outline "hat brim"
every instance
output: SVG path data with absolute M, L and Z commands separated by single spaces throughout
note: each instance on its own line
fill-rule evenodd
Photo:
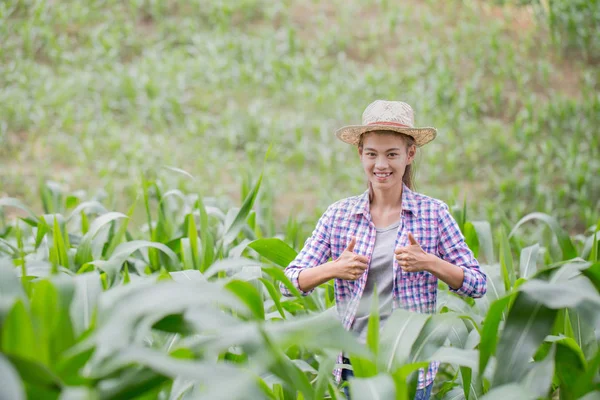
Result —
M 336 132 L 336 137 L 346 143 L 354 145 L 358 145 L 362 134 L 373 131 L 379 131 L 379 130 L 396 132 L 405 134 L 414 138 L 416 146 L 420 147 L 435 139 L 437 135 L 437 129 L 430 127 L 409 128 L 386 125 L 352 125 L 340 128 Z

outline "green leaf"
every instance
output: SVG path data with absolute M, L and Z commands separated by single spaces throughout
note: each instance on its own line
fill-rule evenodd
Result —
M 464 228 L 465 241 L 470 249 L 473 251 L 475 257 L 477 258 L 479 254 L 479 242 L 476 229 L 472 222 L 466 222 Z
M 379 352 L 379 337 L 380 325 L 379 308 L 379 304 L 377 292 L 377 286 L 375 283 L 371 300 L 371 311 L 368 320 L 366 340 L 367 346 L 371 351 L 377 359 Z
M 63 240 L 63 235 L 57 219 L 55 216 L 54 221 L 52 234 L 53 236 L 53 251 L 57 256 L 57 264 L 69 269 L 69 260 L 67 254 L 68 244 L 67 246 L 66 241 L 67 235 Z
M 275 287 L 271 282 L 264 278 L 259 278 L 259 279 L 263 284 L 267 290 L 271 298 L 272 299 L 277 310 L 283 319 L 287 318 L 286 317 L 280 301 L 281 294 Z
M 522 380 L 521 385 L 527 388 L 538 398 L 546 398 L 548 395 L 552 385 L 552 379 L 554 375 L 555 365 L 555 346 L 553 345 L 550 350 L 548 355 L 541 361 L 536 362 Z
M 169 272 L 174 281 L 180 282 L 192 281 L 197 282 L 207 282 L 206 278 L 197 270 L 186 270 L 182 271 Z
M 151 242 L 143 240 L 133 240 L 119 245 L 109 259 L 108 261 L 97 260 L 90 263 L 101 269 L 107 274 L 109 285 L 112 285 L 124 262 L 137 251 L 146 248 L 154 248 L 160 250 L 168 256 L 175 265 L 180 267 L 176 254 L 164 244 L 155 242 Z
M 371 399 L 375 400 L 394 399 L 396 395 L 396 392 L 394 380 L 387 374 L 380 374 L 376 376 L 367 378 L 355 378 L 350 380 L 350 394 L 352 398 L 361 399 Z
M 395 309 L 388 319 L 381 333 L 381 337 L 379 357 L 379 362 L 383 370 L 391 372 L 394 366 L 404 364 L 408 359 L 413 345 L 419 336 L 422 329 L 431 316 L 430 315 L 411 312 L 401 309 Z
M 261 295 L 255 287 L 250 283 L 238 280 L 232 280 L 225 285 L 225 287 L 238 296 L 249 308 L 257 319 L 264 320 L 265 315 L 264 312 L 264 304 Z
M 281 240 L 276 238 L 267 238 L 263 239 L 258 239 L 248 244 L 248 246 L 257 252 L 262 256 L 273 262 L 275 264 L 285 268 L 294 260 L 297 255 L 296 251 Z
M 427 321 L 421 330 L 411 349 L 411 353 L 409 359 L 411 363 L 416 363 L 422 361 L 426 361 L 430 360 L 432 355 L 441 347 L 448 336 L 456 317 L 449 313 L 444 314 L 432 315 Z
M 2 327 L 1 344 L 1 351 L 9 355 L 13 355 L 32 360 L 39 360 L 38 342 L 36 342 L 32 319 L 23 302 L 19 298 L 14 304 L 5 319 Z
M 496 354 L 497 364 L 493 382 L 494 387 L 520 381 L 530 368 L 529 361 L 551 329 L 556 316 L 556 311 L 545 306 L 525 292 L 519 292 L 507 318 L 505 326 L 500 338 Z
M 579 378 L 586 375 L 587 363 L 582 351 L 574 340 L 570 338 L 563 338 L 555 341 L 556 347 L 556 374 L 560 381 L 560 386 L 561 398 L 579 398 L 580 396 L 593 388 L 592 382 L 580 382 Z
M 126 240 L 127 231 L 129 223 L 133 218 L 138 199 L 137 197 L 136 199 L 130 207 L 124 220 L 117 231 L 110 240 L 108 247 L 106 250 L 105 255 L 106 257 L 110 257 L 114 252 L 117 246 L 122 243 L 125 238 Z
M 73 278 L 75 289 L 73 300 L 70 305 L 70 314 L 75 335 L 79 336 L 93 325 L 96 308 L 100 294 L 103 292 L 100 275 L 96 270 L 88 273 L 77 275 Z
M 95 257 L 92 253 L 92 242 L 101 229 L 116 220 L 122 218 L 127 218 L 127 215 L 117 212 L 110 212 L 100 216 L 93 221 L 88 231 L 82 239 L 77 249 L 75 256 L 75 262 L 77 266 L 81 266 L 88 262 L 92 261 Z
M 498 341 L 498 330 L 500 323 L 503 319 L 504 311 L 515 295 L 516 294 L 511 294 L 494 301 L 491 305 L 483 323 L 483 327 L 481 335 L 481 339 L 479 347 L 480 351 L 480 372 L 483 374 L 489 360 L 492 355 L 496 354 L 496 350 Z
M 26 400 L 24 389 L 19 375 L 7 358 L 0 353 L 0 388 L 2 388 L 2 398 L 13 400 Z
M 499 245 L 500 262 L 502 273 L 505 289 L 508 292 L 512 287 L 515 281 L 515 276 L 512 257 L 510 246 L 509 242 L 503 227 L 500 227 L 499 232 L 499 239 L 500 247 Z
M 27 213 L 31 219 L 37 223 L 39 221 L 35 214 L 23 203 L 19 200 L 15 198 L 6 197 L 4 198 L 0 198 L 0 207 L 12 207 L 17 208 Z
M 76 216 L 83 216 L 87 214 L 83 211 L 86 211 L 93 213 L 96 213 L 101 215 L 107 213 L 108 211 L 102 204 L 97 201 L 87 201 L 78 205 L 70 214 L 67 218 L 65 222 L 69 222 Z
M 514 227 L 509 235 L 510 238 L 524 223 L 534 220 L 538 220 L 548 225 L 556 237 L 562 252 L 562 260 L 570 260 L 577 257 L 577 252 L 567 232 L 564 231 L 560 226 L 556 218 L 544 213 L 534 212 L 523 217 Z
M 54 332 L 58 327 L 58 295 L 56 290 L 49 280 L 43 280 L 35 283 L 31 304 L 31 313 L 35 328 L 36 340 L 38 347 L 37 360 L 46 365 L 51 365 L 51 357 L 50 353 Z
M 491 227 L 489 221 L 473 221 L 472 224 L 475 229 L 477 233 L 479 246 L 481 250 L 481 253 L 479 259 L 487 264 L 491 264 L 495 262 L 494 251 L 494 245 Z
M 52 391 L 59 392 L 63 384 L 60 379 L 46 366 L 30 358 L 24 358 L 20 356 L 12 354 L 7 354 L 8 358 L 18 372 L 24 382 L 31 385 L 40 386 Z
M 252 208 L 256 198 L 262 182 L 263 175 L 262 172 L 252 190 L 245 199 L 240 210 L 231 224 L 225 228 L 225 233 L 223 237 L 223 242 L 225 246 L 232 242 L 237 236 L 241 230 Z
M 193 268 L 199 270 L 200 268 L 199 252 L 198 247 L 198 234 L 193 213 L 187 214 L 188 228 L 188 237 L 190 245 L 191 251 L 192 262 Z
M 600 262 L 596 262 L 589 267 L 581 271 L 592 283 L 595 287 L 598 292 L 600 292 Z
M 537 271 L 537 259 L 540 247 L 537 243 L 536 244 L 525 248 L 521 251 L 520 258 L 519 268 L 520 272 L 520 277 L 528 279 L 532 277 Z
M 531 393 L 530 393 L 529 389 L 520 384 L 514 383 L 508 384 L 492 388 L 490 391 L 480 398 L 480 400 L 504 400 L 509 399 L 530 400 L 534 400 L 536 397 Z

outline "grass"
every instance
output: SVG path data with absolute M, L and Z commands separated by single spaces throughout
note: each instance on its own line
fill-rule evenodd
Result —
M 546 28 L 527 7 L 497 6 L 477 1 L 424 2 L 308 1 L 291 0 L 275 3 L 258 0 L 243 0 L 232 3 L 171 0 L 163 2 L 109 0 L 101 2 L 3 2 L 0 6 L 0 103 L 0 162 L 0 194 L 24 199 L 28 203 L 39 207 L 38 184 L 46 179 L 57 183 L 67 192 L 101 199 L 111 207 L 125 212 L 137 194 L 140 174 L 161 175 L 163 165 L 181 168 L 198 177 L 202 194 L 238 201 L 240 183 L 261 169 L 266 148 L 272 147 L 263 185 L 266 206 L 274 209 L 276 226 L 282 228 L 290 216 L 309 224 L 332 201 L 364 190 L 365 183 L 355 150 L 334 139 L 336 127 L 359 122 L 363 108 L 375 98 L 402 99 L 415 106 L 417 124 L 437 126 L 440 137 L 422 150 L 418 160 L 417 189 L 459 206 L 466 197 L 472 218 L 514 223 L 531 211 L 550 212 L 572 233 L 582 232 L 600 219 L 600 144 L 596 131 L 600 117 L 599 74 L 596 66 L 559 54 Z M 178 187 L 188 187 L 184 178 Z

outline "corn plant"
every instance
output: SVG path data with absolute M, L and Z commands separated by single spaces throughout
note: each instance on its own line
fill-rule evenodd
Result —
M 459 298 L 441 283 L 437 314 L 425 315 L 396 310 L 380 333 L 376 309 L 371 313 L 366 346 L 342 328 L 335 314 L 332 283 L 325 284 L 309 296 L 302 296 L 283 275 L 283 268 L 298 254 L 296 249 L 277 237 L 261 237 L 262 222 L 253 211 L 262 180 L 261 176 L 246 192 L 242 206 L 223 211 L 214 200 L 186 192 L 164 188 L 163 181 L 142 179 L 140 191 L 147 222 L 137 229 L 128 224 L 135 205 L 126 214 L 109 211 L 97 201 L 82 201 L 68 214 L 37 214 L 15 198 L 2 198 L 1 208 L 20 208 L 27 215 L 3 226 L 0 247 L 0 335 L 3 390 L 12 398 L 188 398 L 343 399 L 340 387 L 331 374 L 339 350 L 349 353 L 356 378 L 349 383 L 352 393 L 359 398 L 410 399 L 416 390 L 416 371 L 432 360 L 442 362 L 435 389 L 437 398 L 459 399 L 526 398 L 591 398 L 599 392 L 600 275 L 598 225 L 580 242 L 573 242 L 552 216 L 540 213 L 525 216 L 508 232 L 499 228 L 494 238 L 488 222 L 468 220 L 465 206 L 454 210 L 470 246 L 487 261 L 482 267 L 488 276 L 488 295 L 476 300 Z M 554 234 L 551 241 L 520 248 L 526 237 L 518 234 L 525 226 L 542 222 Z M 281 281 L 297 295 L 284 299 L 276 288 Z

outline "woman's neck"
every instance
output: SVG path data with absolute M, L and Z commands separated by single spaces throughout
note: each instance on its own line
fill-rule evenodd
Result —
M 388 190 L 375 189 L 374 187 L 372 190 L 373 196 L 371 200 L 371 209 L 386 212 L 384 211 L 389 211 L 400 210 L 402 205 L 402 193 L 403 187 L 401 186 L 398 188 L 391 188 Z

